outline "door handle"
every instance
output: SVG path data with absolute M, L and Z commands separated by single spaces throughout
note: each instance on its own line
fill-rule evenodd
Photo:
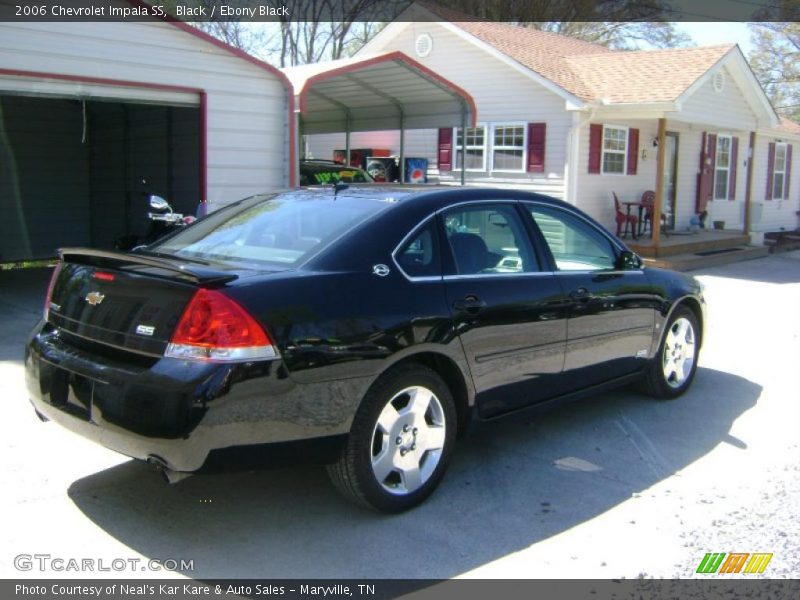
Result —
M 595 296 L 589 292 L 587 288 L 581 287 L 576 290 L 569 293 L 569 296 L 571 300 L 579 302 L 586 302 L 592 300 Z
M 486 307 L 486 302 L 482 300 L 477 296 L 473 294 L 469 294 L 461 300 L 458 300 L 453 303 L 453 308 L 459 312 L 466 312 L 472 314 L 476 314 Z

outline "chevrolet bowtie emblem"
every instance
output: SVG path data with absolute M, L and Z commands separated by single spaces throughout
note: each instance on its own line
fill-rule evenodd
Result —
M 106 295 L 96 291 L 94 291 L 87 294 L 85 298 L 86 302 L 93 306 L 99 305 L 104 299 Z

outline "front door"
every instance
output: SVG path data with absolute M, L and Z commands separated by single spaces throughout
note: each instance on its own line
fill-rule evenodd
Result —
M 677 175 L 679 136 L 678 132 L 666 132 L 665 143 L 665 153 L 663 187 L 664 206 L 663 211 L 667 216 L 667 227 L 674 230 L 676 219 Z
M 475 386 L 478 409 L 482 417 L 493 416 L 558 394 L 565 349 L 567 304 L 554 274 L 544 270 L 532 247 L 530 235 L 516 201 L 462 204 L 441 213 L 446 233 L 445 249 L 452 264 L 445 269 L 445 288 L 455 327 L 464 349 Z
M 653 340 L 655 317 L 658 301 L 642 269 L 622 270 L 617 266 L 619 250 L 608 236 L 600 228 L 572 211 L 533 203 L 525 203 L 550 252 L 555 274 L 570 305 L 563 379 L 576 390 L 629 374 L 643 367 Z

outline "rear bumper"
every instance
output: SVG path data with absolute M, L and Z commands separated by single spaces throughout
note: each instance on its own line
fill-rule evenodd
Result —
M 138 459 L 155 461 L 175 471 L 192 472 L 203 469 L 204 465 L 233 466 L 227 458 L 234 457 L 248 467 L 256 466 L 257 459 L 269 458 L 271 446 L 284 453 L 286 447 L 304 446 L 334 449 L 336 444 L 322 443 L 340 438 L 348 432 L 358 403 L 368 382 L 360 378 L 324 384 L 299 384 L 291 378 L 280 360 L 233 364 L 209 364 L 166 358 L 143 359 L 132 362 L 109 347 L 108 352 L 77 347 L 63 338 L 49 325 L 40 324 L 31 336 L 25 354 L 26 382 L 31 401 L 40 414 L 68 429 L 120 453 Z

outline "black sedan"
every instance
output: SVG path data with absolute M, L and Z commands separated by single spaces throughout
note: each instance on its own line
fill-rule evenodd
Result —
M 119 452 L 157 465 L 172 482 L 190 473 L 242 466 L 251 468 L 280 456 L 325 461 L 336 488 L 353 501 L 383 511 L 404 511 L 425 499 L 441 481 L 457 438 L 473 419 L 491 419 L 632 382 L 655 398 L 673 398 L 685 392 L 695 376 L 705 310 L 701 286 L 690 276 L 648 267 L 599 224 L 569 204 L 537 194 L 508 190 L 338 185 L 252 197 L 218 211 L 153 246 L 128 254 L 76 248 L 63 249 L 48 291 L 43 321 L 33 331 L 26 352 L 27 385 L 37 413 Z

